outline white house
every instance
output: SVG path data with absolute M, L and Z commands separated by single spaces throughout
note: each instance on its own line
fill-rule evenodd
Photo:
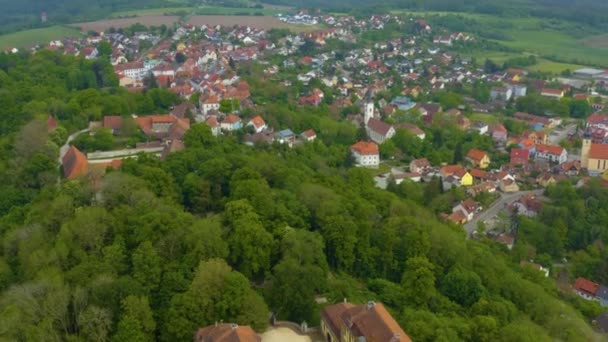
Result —
M 366 131 L 370 139 L 378 144 L 381 144 L 390 139 L 394 136 L 396 132 L 394 127 L 384 122 L 374 118 L 370 118 L 366 125 Z
M 220 107 L 220 104 L 218 99 L 217 96 L 210 96 L 204 99 L 202 97 L 199 101 L 199 106 L 203 115 L 206 116 L 212 111 L 218 111 Z
M 247 124 L 248 127 L 253 127 L 255 133 L 260 133 L 267 129 L 267 125 L 263 119 L 260 115 L 257 116 L 249 120 Z
M 536 145 L 535 160 L 543 160 L 559 164 L 565 163 L 567 160 L 567 151 L 563 147 L 559 146 L 551 145 L 540 144 Z
M 379 149 L 377 144 L 373 142 L 367 142 L 361 141 L 351 146 L 351 152 L 357 166 L 377 168 L 379 165 L 380 160 L 379 153 Z

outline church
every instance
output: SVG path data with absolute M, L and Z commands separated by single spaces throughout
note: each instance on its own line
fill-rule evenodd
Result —
M 581 152 L 581 166 L 587 168 L 589 175 L 595 176 L 604 173 L 608 168 L 608 144 L 604 144 L 594 143 L 589 139 L 585 138 L 583 141 Z

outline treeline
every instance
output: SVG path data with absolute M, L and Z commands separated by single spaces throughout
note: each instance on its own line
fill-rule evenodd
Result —
M 41 149 L 54 139 L 42 133 L 40 122 L 35 120 L 3 137 L 4 161 L 2 178 L 8 186 L 0 187 L 3 210 L 0 225 L 0 340 L 142 341 L 190 341 L 196 328 L 221 320 L 250 325 L 262 332 L 272 311 L 280 319 L 317 325 L 320 307 L 314 302 L 317 295 L 325 296 L 330 302 L 379 300 L 385 303 L 414 341 L 589 341 L 595 336 L 585 321 L 588 312 L 563 303 L 555 286 L 512 262 L 504 246 L 466 240 L 462 228 L 441 223 L 423 204 L 443 196 L 437 181 L 425 186 L 405 182 L 386 191 L 376 188 L 368 170 L 349 167 L 348 136 L 343 143 L 326 138 L 341 131 L 319 127 L 320 140 L 292 149 L 283 145 L 247 147 L 232 137 L 214 138 L 206 125 L 194 124 L 185 136 L 186 150 L 171 155 L 163 162 L 152 156 L 124 161 L 120 170 L 91 174 L 79 180 L 57 182 L 57 166 L 35 160 L 40 153 L 53 162 L 57 154 Z M 64 104 L 82 96 L 82 104 L 94 103 L 104 114 L 119 113 L 120 108 L 104 107 L 105 99 L 112 96 L 128 110 L 142 110 L 136 106 L 150 94 L 125 95 L 118 88 L 70 90 L 64 76 L 85 61 L 44 53 L 32 57 L 10 57 L 0 78 L 4 83 L 1 90 L 44 103 L 35 114 L 50 114 L 47 93 Z M 30 186 L 30 197 L 14 197 L 21 189 L 11 185 Z M 78 127 L 72 116 L 60 117 L 60 125 Z M 38 78 L 31 92 L 19 80 Z M 321 120 L 322 113 L 293 112 L 302 115 Z M 30 175 L 45 182 L 24 185 Z M 15 109 L 29 108 L 23 100 Z M 28 170 L 28 175 L 8 170 Z M 38 141 L 33 146 L 26 138 Z
M 178 100 L 177 96 L 165 90 L 153 89 L 144 93 L 134 93 L 118 87 L 118 81 L 109 62 L 102 60 L 91 61 L 47 51 L 41 51 L 33 55 L 0 53 L 0 149 L 0 178 L 14 180 L 3 185 L 3 195 L 0 199 L 0 215 L 6 214 L 13 206 L 28 203 L 42 188 L 57 181 L 57 157 L 59 147 L 64 144 L 68 134 L 87 127 L 90 121 L 101 120 L 103 116 L 108 114 L 119 115 L 166 113 Z M 61 123 L 55 131 L 49 132 L 46 122 L 49 115 L 53 117 Z

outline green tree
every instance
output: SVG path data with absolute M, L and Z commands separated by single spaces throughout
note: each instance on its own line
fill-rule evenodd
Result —
M 443 294 L 450 299 L 466 307 L 470 306 L 479 300 L 484 290 L 478 275 L 472 272 L 463 270 L 457 267 L 453 269 L 444 277 L 440 288 L 442 293 Z
M 404 289 L 404 296 L 407 302 L 418 307 L 427 307 L 430 299 L 436 296 L 435 283 L 435 276 L 433 272 L 433 264 L 425 257 L 414 257 L 407 260 L 401 283 Z
M 133 272 L 133 276 L 147 291 L 150 294 L 158 288 L 160 282 L 162 269 L 161 266 L 161 260 L 151 242 L 149 241 L 145 241 L 136 249 L 132 256 Z

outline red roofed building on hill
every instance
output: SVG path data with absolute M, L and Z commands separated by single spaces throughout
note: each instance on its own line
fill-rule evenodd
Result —
M 390 139 L 394 136 L 396 132 L 394 127 L 384 122 L 374 118 L 370 118 L 366 125 L 366 130 L 368 135 L 370 139 L 378 144 L 381 144 Z
M 153 115 L 151 116 L 144 116 L 134 119 L 141 129 L 148 137 L 160 140 L 171 140 L 175 139 L 182 140 L 185 133 L 190 127 L 189 120 L 185 118 L 179 119 L 172 115 Z
M 84 174 L 88 171 L 88 161 L 86 156 L 82 152 L 72 145 L 62 159 L 63 171 L 64 177 L 71 180 L 76 178 Z
M 261 342 L 261 337 L 255 333 L 255 332 L 250 326 L 240 326 L 236 324 L 230 324 L 224 323 L 199 329 L 196 334 L 194 340 L 196 342 Z
M 370 167 L 378 167 L 380 159 L 379 156 L 379 149 L 377 144 L 373 142 L 367 142 L 361 141 L 351 146 L 351 152 L 357 166 Z
M 596 297 L 596 293 L 600 285 L 584 278 L 580 277 L 576 279 L 573 287 L 574 291 L 580 296 L 588 300 L 592 300 Z
M 263 118 L 259 115 L 249 120 L 249 121 L 246 126 L 254 127 L 253 128 L 255 132 L 256 133 L 260 133 L 267 129 L 267 126 Z
M 323 309 L 321 313 L 321 330 L 326 341 L 331 342 L 371 341 L 394 342 L 411 342 L 411 340 L 386 309 L 383 304 L 372 302 L 362 305 L 354 305 L 346 302 L 329 306 Z

